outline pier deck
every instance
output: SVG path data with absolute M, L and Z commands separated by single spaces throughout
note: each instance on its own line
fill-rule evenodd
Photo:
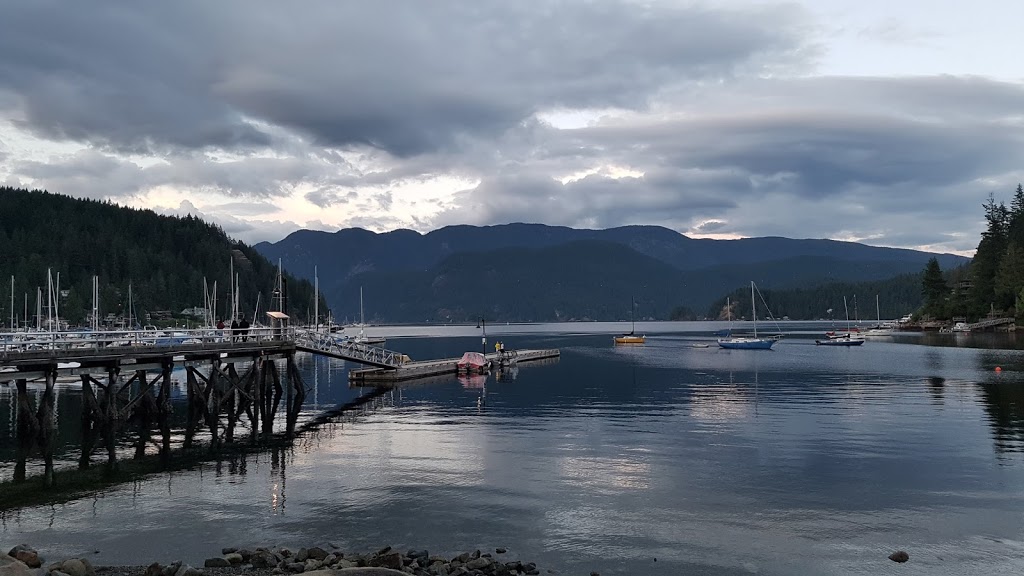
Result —
M 458 358 L 406 362 L 395 368 L 374 368 L 349 371 L 349 377 L 350 381 L 370 384 L 377 383 L 385 384 L 432 376 L 457 373 Z M 540 350 L 515 350 L 515 363 L 520 364 L 560 357 L 559 349 L 544 349 Z M 489 353 L 484 356 L 493 363 L 497 363 L 500 356 L 496 353 Z

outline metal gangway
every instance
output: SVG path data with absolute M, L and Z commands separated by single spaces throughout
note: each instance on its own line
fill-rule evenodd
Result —
M 967 331 L 974 331 L 997 326 L 1002 325 L 1010 324 L 1015 322 L 1015 318 L 1007 317 L 1001 318 L 992 318 L 969 324 L 966 325 Z
M 375 346 L 369 345 L 347 337 L 339 337 L 333 334 L 311 330 L 295 330 L 295 345 L 298 350 L 321 354 L 382 368 L 397 368 L 401 366 L 407 361 L 407 357 L 402 353 Z

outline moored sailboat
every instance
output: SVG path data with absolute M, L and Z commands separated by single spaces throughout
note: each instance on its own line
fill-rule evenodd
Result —
M 637 335 L 635 332 L 635 321 L 634 317 L 635 301 L 631 296 L 631 332 L 614 337 L 614 343 L 619 344 L 641 344 L 645 343 L 645 335 Z
M 761 338 L 757 337 L 757 327 L 756 304 L 754 293 L 755 289 L 753 280 L 751 282 L 752 317 L 753 319 L 753 337 L 748 337 L 738 336 L 718 339 L 719 346 L 726 349 L 771 349 L 774 344 L 778 339 L 777 337 Z

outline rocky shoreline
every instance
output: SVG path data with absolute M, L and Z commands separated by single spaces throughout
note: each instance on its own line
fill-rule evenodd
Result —
M 318 576 L 403 576 L 407 574 L 419 576 L 513 576 L 542 574 L 536 563 L 505 559 L 505 548 L 496 548 L 494 553 L 477 551 L 463 553 L 451 558 L 432 554 L 425 550 L 396 551 L 389 546 L 372 553 L 344 553 L 335 546 L 300 548 L 294 551 L 284 547 L 222 548 L 222 555 L 208 558 L 200 569 L 179 561 L 165 565 L 154 563 L 147 566 L 111 566 L 93 567 L 86 558 L 72 558 L 46 563 L 36 550 L 22 543 L 0 558 L 0 576 L 263 576 L 301 573 Z M 546 570 L 547 574 L 556 574 L 554 570 Z

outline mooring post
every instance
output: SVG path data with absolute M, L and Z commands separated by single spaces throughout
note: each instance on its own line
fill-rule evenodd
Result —
M 288 436 L 293 434 L 301 407 L 305 397 L 305 387 L 297 366 L 294 360 L 294 354 L 288 356 L 287 361 L 288 382 L 287 383 L 289 398 L 287 408 L 287 419 L 286 423 Z
M 263 368 L 263 352 L 254 360 L 254 370 L 251 382 L 251 393 L 253 398 L 252 405 L 252 413 L 250 421 L 250 442 L 255 443 L 258 438 L 258 432 L 261 420 L 261 409 L 263 398 L 262 392 L 264 379 Z
M 26 479 L 27 459 L 34 441 L 35 433 L 37 426 L 27 391 L 27 381 L 23 379 L 17 379 L 16 384 L 18 398 L 17 413 L 18 445 L 13 480 L 20 483 Z
M 273 400 L 268 419 L 269 425 L 269 433 L 273 433 L 273 421 L 278 411 L 281 398 L 284 392 L 284 390 L 281 384 L 281 378 L 277 367 L 276 362 L 272 362 L 273 368 L 271 373 L 273 381 L 274 391 Z
M 103 432 L 107 450 L 107 472 L 113 472 L 117 471 L 116 450 L 116 435 L 118 415 L 117 410 L 118 380 L 119 368 L 111 365 L 108 369 L 108 380 L 104 400 Z
M 53 486 L 55 478 L 53 464 L 54 439 L 56 426 L 54 403 L 55 403 L 55 391 L 56 365 L 47 369 L 45 377 L 45 391 L 39 409 L 39 416 L 40 426 L 38 440 L 44 460 L 44 485 L 48 487 Z
M 196 398 L 195 389 L 198 385 L 193 366 L 186 366 L 186 387 L 187 399 L 186 422 L 185 436 L 183 442 L 183 448 L 187 449 L 191 447 L 194 437 L 196 425 Z
M 135 459 L 140 459 L 144 457 L 146 448 L 150 435 L 150 417 L 153 401 L 151 388 L 145 371 L 139 370 L 135 372 L 140 386 L 140 397 L 133 408 L 132 413 L 137 422 L 139 436 L 134 456 Z
M 236 388 L 240 383 L 238 374 L 233 361 L 227 365 L 227 383 L 226 390 L 228 411 L 227 409 L 228 421 L 225 436 L 225 441 L 229 443 L 234 442 L 234 431 L 237 417 L 236 408 L 241 399 L 237 393 Z
M 173 367 L 173 359 L 165 359 L 162 364 L 161 385 L 157 401 L 162 441 L 160 454 L 162 460 L 166 463 L 170 456 L 171 442 L 170 417 L 172 410 L 172 405 L 170 400 L 171 386 L 171 375 Z
M 88 468 L 90 464 L 92 452 L 94 448 L 95 437 L 93 412 L 95 408 L 95 395 L 92 386 L 92 381 L 89 374 L 81 374 L 82 388 L 81 440 L 81 453 L 79 461 L 79 469 L 83 470 Z
M 218 389 L 219 379 L 219 360 L 214 360 L 211 364 L 211 369 L 206 389 L 206 400 L 205 407 L 207 424 L 211 437 L 211 450 L 215 450 L 219 449 L 220 441 L 218 433 L 220 404 L 220 393 Z

